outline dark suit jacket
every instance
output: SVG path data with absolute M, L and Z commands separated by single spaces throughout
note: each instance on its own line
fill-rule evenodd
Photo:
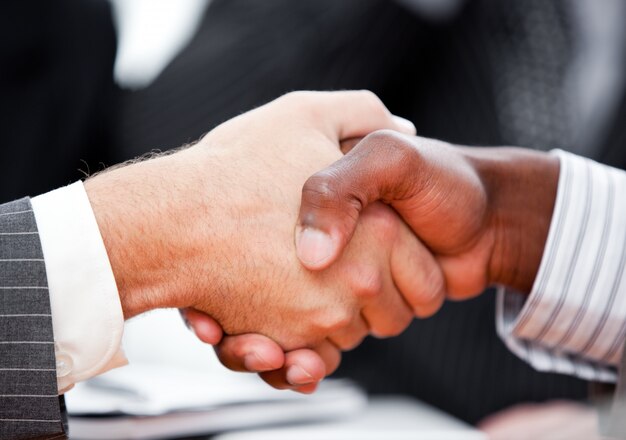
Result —
M 28 194 L 36 195 L 77 180 L 83 176 L 79 169 L 94 172 L 102 161 L 109 162 L 107 151 L 110 145 L 110 124 L 115 97 L 113 74 L 116 40 L 108 3 L 104 0 L 60 0 L 53 2 L 41 2 L 33 0 L 9 0 L 0 2 L 0 120 L 0 204 Z
M 111 118 L 116 95 L 113 79 L 113 69 L 116 41 L 108 3 L 103 0 L 59 0 L 51 3 L 28 0 L 7 0 L 0 3 L 0 156 L 0 316 L 0 439 L 35 438 L 65 438 L 65 411 L 63 401 L 57 395 L 54 349 L 46 275 L 33 214 L 28 199 L 2 204 L 27 194 L 39 194 L 79 179 L 84 175 L 78 169 L 95 171 L 101 162 L 109 162 Z

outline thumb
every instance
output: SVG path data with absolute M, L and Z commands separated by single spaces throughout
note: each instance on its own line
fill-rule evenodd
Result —
M 410 140 L 402 134 L 387 130 L 371 133 L 339 160 L 310 177 L 304 184 L 295 238 L 297 255 L 303 265 L 311 270 L 321 270 L 331 265 L 340 255 L 354 233 L 361 211 L 372 202 L 380 200 L 390 203 L 406 194 L 411 178 L 411 169 L 415 170 L 415 149 L 410 146 Z

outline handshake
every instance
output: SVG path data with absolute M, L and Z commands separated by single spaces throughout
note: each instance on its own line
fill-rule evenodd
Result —
M 555 156 L 511 148 L 466 148 L 417 137 L 411 123 L 391 115 L 373 93 L 359 92 L 294 92 L 233 119 L 214 129 L 195 145 L 155 158 L 115 167 L 84 182 L 105 244 L 126 319 L 155 308 L 178 307 L 201 340 L 215 345 L 220 360 L 231 369 L 260 372 L 264 380 L 276 387 L 312 392 L 321 379 L 339 366 L 341 351 L 354 348 L 369 334 L 383 338 L 400 334 L 414 317 L 428 317 L 438 310 L 446 298 L 458 300 L 475 296 L 494 283 L 529 293 L 540 263 L 554 207 L 560 164 Z

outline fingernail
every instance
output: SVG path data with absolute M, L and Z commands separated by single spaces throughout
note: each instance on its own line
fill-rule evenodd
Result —
M 314 378 L 305 370 L 301 367 L 297 365 L 293 365 L 287 369 L 286 378 L 288 383 L 292 385 L 304 385 L 309 384 L 315 382 Z
M 245 355 L 244 360 L 244 364 L 245 368 L 249 371 L 256 372 L 268 371 L 271 367 L 269 364 L 258 352 L 254 351 L 249 353 Z
M 414 124 L 410 121 L 409 120 L 396 115 L 392 115 L 394 122 L 401 128 L 403 132 L 411 134 L 416 134 L 416 128 Z
M 330 236 L 322 231 L 314 228 L 306 228 L 300 231 L 297 242 L 297 257 L 304 263 L 314 265 L 322 262 L 330 257 L 333 251 L 333 244 Z

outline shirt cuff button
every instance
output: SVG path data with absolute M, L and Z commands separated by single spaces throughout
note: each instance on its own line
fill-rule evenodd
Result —
M 55 344 L 56 368 L 56 372 L 57 378 L 61 378 L 67 376 L 72 371 L 73 365 L 73 360 L 68 354 L 63 351 L 59 350 L 58 345 Z

